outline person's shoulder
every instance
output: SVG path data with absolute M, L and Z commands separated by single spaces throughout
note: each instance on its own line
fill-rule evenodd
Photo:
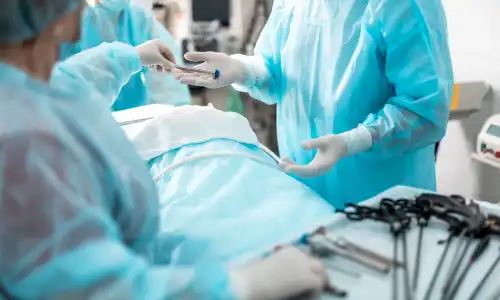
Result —
M 27 87 L 20 90 L 18 86 L 10 86 L 6 84 L 0 84 L 2 109 L 0 111 L 0 138 L 23 135 L 38 134 L 50 134 L 60 123 L 57 116 L 53 108 L 58 100 L 59 96 L 49 88 L 43 90 L 43 88 L 36 88 L 32 89 Z
M 130 3 L 126 10 L 131 15 L 138 19 L 146 21 L 151 22 L 154 17 L 153 16 L 152 12 L 143 8 L 143 7 L 139 5 L 134 3 Z

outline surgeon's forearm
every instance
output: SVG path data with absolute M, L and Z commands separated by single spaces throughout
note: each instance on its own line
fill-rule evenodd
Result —
M 132 75 L 141 70 L 142 66 L 140 58 L 135 48 L 125 44 L 116 42 L 114 43 L 104 43 L 94 48 L 79 53 L 56 65 L 51 78 L 51 86 L 56 88 L 65 89 L 69 88 L 75 90 L 82 88 L 91 92 L 94 97 L 94 93 L 106 100 L 110 107 L 116 99 L 121 89 L 130 79 Z
M 384 52 L 384 69 L 386 78 L 392 85 L 394 89 L 394 96 L 390 97 L 380 110 L 369 115 L 363 123 L 372 133 L 373 146 L 370 150 L 378 156 L 397 156 L 435 144 L 444 136 L 447 126 L 453 82 L 453 74 L 450 55 L 446 33 L 446 25 L 443 7 L 438 1 L 432 1 L 435 5 L 415 5 L 409 2 L 403 2 L 399 5 L 378 6 L 374 11 L 375 18 L 380 20 L 373 29 L 384 34 L 380 35 L 382 48 Z
M 37 267 L 36 272 L 27 274 L 23 280 L 17 281 L 9 280 L 8 293 L 22 299 L 73 299 L 77 300 L 94 299 L 120 299 L 142 299 L 146 300 L 169 299 L 215 299 L 230 300 L 235 299 L 227 272 L 221 265 L 208 263 L 182 267 L 172 266 L 156 266 L 150 264 L 117 241 L 103 239 L 94 243 L 69 250 Z M 78 271 L 71 272 L 65 276 L 61 276 L 61 265 Z
M 254 98 L 268 104 L 276 104 L 279 96 L 277 90 L 276 78 L 280 76 L 275 75 L 265 58 L 259 55 L 250 56 L 238 54 L 232 56 L 233 58 L 243 62 L 247 70 L 248 77 L 246 82 L 241 84 L 233 84 L 233 86 L 237 91 L 250 93 L 249 94 Z

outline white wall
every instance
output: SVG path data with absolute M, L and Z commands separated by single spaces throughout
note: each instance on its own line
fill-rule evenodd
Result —
M 465 120 L 449 122 L 447 133 L 442 143 L 437 163 L 438 191 L 448 193 L 456 193 L 488 201 L 500 202 L 500 171 L 471 160 L 470 153 L 474 151 L 477 135 L 486 119 L 493 113 L 500 113 L 500 0 L 483 0 L 479 1 L 461 0 L 443 0 L 448 21 L 449 36 L 455 77 L 456 81 L 482 80 L 492 85 L 494 91 L 486 97 L 482 110 Z

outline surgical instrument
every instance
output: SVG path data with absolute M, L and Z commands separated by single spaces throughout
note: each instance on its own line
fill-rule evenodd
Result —
M 469 298 L 469 300 L 474 300 L 477 296 L 486 283 L 493 273 L 500 263 L 500 255 L 499 255 L 490 267 L 481 280 L 474 290 Z
M 424 297 L 424 300 L 426 300 L 430 299 L 431 294 L 433 290 L 438 277 L 439 277 L 444 262 L 450 248 L 451 243 L 456 234 L 457 233 L 451 232 L 450 232 L 449 236 L 446 241 L 444 250 L 443 250 L 441 255 L 437 266 L 433 274 L 429 287 L 428 287 Z
M 417 198 L 417 201 L 427 201 L 430 205 L 431 215 L 444 222 L 449 225 L 449 235 L 445 242 L 445 247 L 443 250 L 438 263 L 424 297 L 424 300 L 430 299 L 432 292 L 441 272 L 444 263 L 454 238 L 460 234 L 466 224 L 456 215 L 448 214 L 448 209 L 456 206 L 465 204 L 465 200 L 462 198 L 454 198 L 433 194 L 423 194 Z
M 320 227 L 316 232 L 317 234 L 321 234 L 325 236 L 325 238 L 335 245 L 337 247 L 372 259 L 388 265 L 388 267 L 393 265 L 400 266 L 403 264 L 400 262 L 395 262 L 390 258 L 366 248 L 349 241 L 343 237 L 335 237 L 327 233 L 326 229 L 324 227 Z
M 348 270 L 335 264 L 330 264 L 325 261 L 325 266 L 332 271 L 336 271 L 345 275 L 356 279 L 361 277 L 360 273 L 352 270 Z M 331 251 L 328 251 L 325 253 L 324 249 L 319 249 L 313 245 L 310 245 L 310 254 L 317 257 L 322 258 L 331 254 Z M 301 245 L 307 245 L 308 243 L 309 234 L 304 234 L 294 245 L 300 246 Z M 276 245 L 272 251 L 263 255 L 266 257 L 279 250 L 283 248 L 281 245 Z
M 346 291 L 342 290 L 339 289 L 330 284 L 325 288 L 325 293 L 329 294 L 333 296 L 341 298 L 345 298 L 348 294 Z
M 499 285 L 496 289 L 486 300 L 499 300 L 500 298 L 500 287 Z
M 412 288 L 414 294 L 417 290 L 420 270 L 421 252 L 422 247 L 423 239 L 424 228 L 426 228 L 429 222 L 431 216 L 430 207 L 431 202 L 425 199 L 425 195 L 423 195 L 416 199 L 418 200 L 407 200 L 405 207 L 405 211 L 409 213 L 413 214 L 416 219 L 419 230 L 417 245 L 417 250 L 415 256 L 415 260 L 413 273 L 413 277 Z
M 402 248 L 403 276 L 403 280 L 405 288 L 405 294 L 406 300 L 412 300 L 413 298 L 412 292 L 410 289 L 410 284 L 408 262 L 407 244 L 406 233 L 412 219 L 406 216 L 403 210 L 408 202 L 403 199 L 395 201 L 390 199 L 382 199 L 380 203 L 380 208 L 382 212 L 387 214 L 391 217 L 390 228 L 393 235 L 395 245 L 393 250 L 394 252 L 394 260 L 398 262 L 398 240 L 401 236 Z M 397 282 L 397 274 L 394 274 L 399 269 L 394 269 L 393 277 L 393 288 L 398 285 Z M 392 292 L 396 292 L 392 296 L 395 300 L 398 296 L 397 289 Z
M 465 206 L 457 207 L 450 209 L 449 208 L 449 212 L 458 214 L 464 217 L 464 221 L 467 223 L 467 227 L 461 236 L 461 241 L 463 241 L 463 237 L 467 236 L 467 241 L 461 253 L 456 260 L 452 263 L 450 267 L 450 271 L 443 287 L 442 293 L 442 297 L 446 298 L 447 295 L 460 268 L 462 262 L 475 237 L 479 235 L 483 229 L 484 225 L 486 221 L 486 217 L 481 213 L 478 204 L 471 200 L 471 202 Z
M 121 122 L 119 122 L 120 127 L 121 126 L 124 126 L 134 124 L 143 122 L 149 120 L 153 119 L 155 117 L 146 117 L 148 118 L 144 118 L 132 120 Z
M 490 238 L 491 237 L 487 236 L 480 240 L 477 246 L 467 262 L 467 264 L 465 268 L 460 275 L 459 279 L 457 281 L 454 286 L 451 290 L 447 298 L 448 299 L 453 299 L 460 288 L 462 283 L 466 277 L 470 269 L 478 260 L 484 253 L 488 247 L 490 242 Z
M 382 273 L 389 273 L 389 267 L 385 264 L 375 261 L 369 259 L 363 256 L 357 255 L 346 250 L 337 247 L 332 243 L 324 237 L 320 235 L 313 235 L 308 238 L 308 242 L 311 246 L 316 247 L 320 247 L 331 252 L 333 254 L 335 254 L 366 267 Z
M 215 69 L 214 71 L 209 71 L 195 68 L 191 68 L 178 65 L 175 65 L 175 68 L 180 70 L 183 71 L 191 73 L 198 73 L 202 74 L 211 75 L 214 80 L 218 79 L 220 77 L 221 73 L 219 69 Z
M 468 300 L 473 300 L 478 295 L 485 284 L 491 276 L 500 263 L 500 254 L 490 267 L 474 290 Z M 496 235 L 500 235 L 500 217 L 495 215 L 490 214 L 487 218 L 483 230 L 485 234 Z
M 396 201 L 386 198 L 381 200 L 378 208 L 364 206 L 348 203 L 345 205 L 345 209 L 337 209 L 335 212 L 344 213 L 349 220 L 356 221 L 361 221 L 367 219 L 383 222 L 389 224 L 394 241 L 393 248 L 393 261 L 398 261 L 398 252 L 399 237 L 401 236 L 403 244 L 403 259 L 405 258 L 406 238 L 405 232 L 409 227 L 411 220 L 411 218 L 405 215 L 403 211 L 406 200 L 400 200 Z M 410 289 L 409 278 L 407 270 L 407 262 L 403 260 L 403 267 L 405 271 L 404 282 L 405 280 L 406 295 L 406 299 L 409 300 L 413 299 Z M 393 299 L 399 299 L 398 294 L 397 272 L 397 268 L 394 268 L 392 289 L 393 287 Z

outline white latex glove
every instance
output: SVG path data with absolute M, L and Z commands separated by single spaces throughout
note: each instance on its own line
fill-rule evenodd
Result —
M 200 86 L 213 89 L 228 86 L 232 84 L 244 84 L 248 79 L 249 75 L 246 67 L 244 63 L 229 56 L 227 54 L 214 52 L 189 52 L 185 54 L 186 60 L 193 62 L 203 62 L 194 68 L 210 71 L 215 71 L 217 68 L 220 72 L 220 78 L 215 79 L 210 75 L 191 72 L 184 72 L 180 70 L 174 70 L 173 74 L 181 83 L 196 86 Z
M 305 294 L 313 293 L 321 293 L 329 284 L 327 273 L 321 262 L 308 256 L 296 248 L 284 248 L 271 256 L 261 261 L 242 269 L 230 272 L 231 285 L 238 299 L 245 300 L 261 300 L 284 299 Z
M 143 66 L 152 67 L 156 68 L 159 71 L 165 70 L 166 71 L 170 71 L 174 69 L 176 61 L 174 56 L 171 50 L 164 43 L 159 40 L 152 40 L 144 43 L 135 47 L 140 57 Z
M 302 144 L 303 150 L 317 150 L 315 157 L 308 165 L 296 165 L 290 158 L 285 158 L 281 161 L 280 166 L 285 172 L 294 174 L 299 176 L 305 178 L 323 175 L 329 172 L 338 161 L 341 158 L 348 155 L 352 155 L 370 148 L 372 144 L 372 139 L 369 130 L 364 127 L 359 127 L 355 129 L 341 134 L 335 134 L 323 136 L 319 138 L 306 141 Z

